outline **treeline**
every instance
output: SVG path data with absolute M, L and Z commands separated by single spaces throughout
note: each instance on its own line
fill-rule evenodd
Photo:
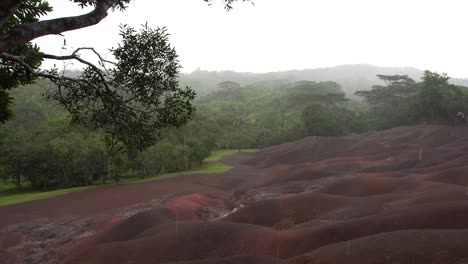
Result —
M 352 132 L 357 132 L 352 122 L 343 122 L 349 112 L 348 108 L 353 108 L 356 103 L 348 100 L 338 84 L 333 82 L 322 82 L 302 81 L 290 84 L 279 81 L 270 81 L 242 87 L 236 83 L 230 82 L 220 83 L 218 89 L 208 95 L 198 99 L 197 104 L 197 111 L 192 122 L 194 126 L 198 127 L 203 124 L 207 132 L 211 133 L 210 138 L 215 148 L 261 148 L 299 139 L 311 134 L 324 135 L 337 135 Z M 334 131 L 327 131 L 323 134 L 315 129 L 318 121 L 322 123 L 317 126 L 330 126 L 331 122 L 336 122 L 337 128 L 328 127 Z M 328 115 L 324 120 L 320 120 L 324 115 Z M 320 109 L 311 109 L 316 107 Z
M 0 127 L 0 177 L 5 181 L 13 182 L 20 188 L 44 189 L 84 186 L 105 182 L 109 180 L 118 181 L 123 178 L 129 178 L 153 176 L 161 173 L 182 171 L 199 165 L 209 154 L 209 150 L 203 143 L 192 138 L 183 139 L 177 131 L 166 130 L 161 132 L 162 140 L 150 148 L 142 152 L 131 149 L 124 151 L 109 151 L 104 140 L 104 134 L 99 131 L 91 131 L 72 125 L 65 111 L 44 98 L 45 89 L 54 89 L 46 82 L 41 82 L 37 84 L 23 87 L 13 90 L 15 119 Z
M 467 113 L 468 109 L 468 88 L 461 86 L 450 84 L 448 75 L 425 71 L 420 83 L 403 75 L 388 76 L 382 75 L 377 76 L 382 80 L 386 82 L 386 86 L 374 86 L 370 91 L 358 91 L 356 94 L 364 99 L 365 105 L 367 109 L 365 117 L 362 123 L 367 126 L 365 130 L 372 129 L 385 129 L 397 126 L 404 125 L 416 124 L 421 122 L 454 124 L 457 120 L 456 113 L 461 112 Z
M 161 139 L 157 144 L 142 152 L 132 148 L 125 151 L 110 151 L 104 140 L 104 134 L 98 131 L 90 131 L 69 124 L 66 112 L 43 98 L 44 87 L 52 89 L 46 82 L 13 90 L 15 119 L 0 127 L 0 176 L 6 181 L 11 181 L 20 186 L 41 189 L 81 186 L 100 183 L 110 180 L 118 181 L 124 178 L 146 177 L 168 172 L 175 172 L 198 166 L 214 149 L 231 149 L 262 148 L 310 136 L 338 136 L 424 122 L 454 122 L 456 113 L 468 111 L 468 88 L 450 84 L 447 76 L 426 71 L 419 83 L 404 75 L 387 76 L 383 75 L 377 76 L 387 85 L 378 85 L 369 90 L 355 93 L 363 100 L 348 99 L 336 82 L 322 82 L 302 81 L 291 83 L 273 80 L 242 86 L 234 82 L 221 82 L 215 91 L 197 98 L 195 112 L 190 123 L 179 129 L 168 129 L 160 131 Z
M 210 148 L 261 148 L 299 139 L 308 136 L 338 136 L 374 130 L 381 130 L 402 125 L 410 125 L 424 122 L 453 124 L 459 111 L 468 113 L 468 88 L 448 83 L 450 79 L 446 75 L 425 71 L 419 83 L 405 75 L 377 75 L 385 85 L 375 85 L 370 90 L 355 92 L 359 100 L 347 98 L 338 83 L 332 82 L 322 82 L 302 81 L 291 83 L 280 81 L 261 82 L 242 87 L 234 82 L 221 82 L 215 91 L 197 99 L 197 111 L 191 123 L 185 128 L 189 131 L 203 131 L 201 140 L 207 143 Z

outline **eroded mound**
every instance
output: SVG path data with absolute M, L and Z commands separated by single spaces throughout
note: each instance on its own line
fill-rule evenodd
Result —
M 397 128 L 387 131 L 340 138 L 327 138 L 313 137 L 271 148 L 256 154 L 241 166 L 250 170 L 250 177 L 260 174 L 263 181 L 242 189 L 249 178 L 232 170 L 224 181 L 219 179 L 214 182 L 236 182 L 231 198 L 239 207 L 223 218 L 200 220 L 199 211 L 201 206 L 214 206 L 214 202 L 209 198 L 194 194 L 182 196 L 163 205 L 166 210 L 163 222 L 160 217 L 155 218 L 152 225 L 140 224 L 145 230 L 126 239 L 102 240 L 85 254 L 70 263 L 102 263 L 111 259 L 113 263 L 142 262 L 149 261 L 160 263 L 274 263 L 278 260 L 287 263 L 378 263 L 386 261 L 404 263 L 429 263 L 434 259 L 441 261 L 453 261 L 466 258 L 461 241 L 468 238 L 468 203 L 466 185 L 468 181 L 468 155 L 464 153 L 468 148 L 468 131 L 465 127 L 431 126 Z M 135 219 L 131 218 L 115 229 L 135 229 Z M 148 217 L 147 212 L 135 217 Z
M 81 250 L 69 255 L 66 263 L 190 263 L 195 264 L 266 263 L 468 263 L 466 244 L 468 238 L 468 128 L 460 126 L 428 126 L 420 125 L 339 138 L 310 137 L 299 141 L 281 145 L 253 154 L 241 154 L 224 160 L 235 168 L 228 172 L 221 174 L 187 176 L 141 185 L 142 195 L 135 186 L 128 190 L 133 199 L 160 199 L 155 203 L 140 212 L 124 217 L 104 231 L 95 233 Z M 3 248 L 11 256 L 17 236 L 7 232 Z M 122 186 L 111 191 L 121 193 L 127 191 Z M 108 201 L 107 211 L 118 207 Z
M 346 263 L 350 264 L 373 263 L 397 263 L 402 264 L 425 263 L 451 263 L 458 264 L 467 263 L 468 257 L 468 252 L 466 249 L 466 241 L 468 241 L 468 230 L 404 230 L 395 232 L 378 234 L 349 241 L 342 242 L 329 245 L 304 255 L 292 259 L 289 263 L 298 264 L 310 264 L 314 263 L 327 264 L 337 264 Z

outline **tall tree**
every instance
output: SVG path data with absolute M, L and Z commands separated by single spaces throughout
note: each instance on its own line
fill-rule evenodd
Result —
M 457 111 L 463 111 L 466 109 L 467 99 L 461 88 L 449 83 L 449 77 L 445 74 L 441 74 L 429 71 L 425 71 L 423 76 L 422 81 L 419 85 L 418 90 L 414 98 L 415 109 L 414 111 L 417 116 L 417 119 L 425 121 L 449 121 L 453 119 Z
M 355 94 L 364 98 L 364 101 L 369 104 L 370 109 L 369 113 L 373 122 L 375 127 L 381 129 L 388 128 L 393 126 L 405 124 L 410 117 L 408 114 L 408 98 L 416 93 L 417 89 L 416 82 L 406 75 L 377 75 L 379 79 L 383 81 L 387 85 L 379 85 L 373 86 L 371 90 L 365 91 L 357 91 Z
M 142 148 L 151 144 L 157 137 L 157 133 L 151 133 L 161 127 L 182 125 L 188 119 L 193 109 L 191 103 L 195 94 L 189 89 L 179 89 L 176 79 L 180 68 L 175 51 L 170 46 L 166 29 L 151 29 L 145 26 L 138 32 L 132 28 L 124 26 L 121 31 L 123 43 L 113 50 L 117 62 L 106 61 L 92 48 L 78 48 L 69 55 L 61 56 L 41 52 L 39 47 L 30 42 L 36 38 L 48 35 L 54 35 L 95 25 L 107 16 L 110 10 L 124 11 L 133 0 L 69 0 L 82 7 L 93 7 L 93 11 L 81 15 L 42 20 L 39 19 L 52 11 L 52 7 L 46 0 L 1 0 L 0 5 L 0 123 L 11 119 L 13 114 L 10 109 L 11 99 L 8 91 L 22 84 L 28 84 L 39 78 L 46 78 L 57 84 L 59 90 L 51 95 L 71 113 L 74 122 L 104 129 L 109 132 L 111 138 L 126 144 L 136 144 Z M 39 68 L 43 59 L 56 60 L 73 60 L 81 63 L 86 67 L 82 75 L 76 78 L 60 74 L 56 68 L 45 72 Z M 94 52 L 99 62 L 98 66 L 83 59 L 79 54 L 84 51 Z M 223 0 L 226 9 L 231 9 L 234 2 L 239 0 Z M 213 0 L 203 0 L 211 4 Z
M 345 134 L 345 122 L 347 122 L 340 113 L 340 109 L 339 109 L 334 106 L 329 106 L 319 103 L 314 103 L 309 105 L 303 110 L 302 115 L 304 125 L 308 131 L 309 135 L 316 136 L 337 136 Z

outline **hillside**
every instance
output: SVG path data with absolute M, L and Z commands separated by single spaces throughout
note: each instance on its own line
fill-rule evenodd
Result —
M 90 190 L 55 198 L 0 208 L 2 233 L 0 233 L 1 256 L 8 264 L 28 253 L 35 257 L 19 263 L 48 263 L 53 255 L 57 264 L 65 259 L 70 263 L 295 263 L 460 263 L 468 258 L 466 243 L 468 239 L 468 198 L 466 190 L 468 166 L 468 126 L 454 126 L 418 125 L 343 137 L 310 137 L 273 147 L 257 153 L 231 156 L 223 161 L 235 167 L 227 173 L 208 175 L 194 175 L 141 184 L 117 186 L 100 190 Z M 74 206 L 62 207 L 58 204 L 69 204 Z
M 189 74 L 185 74 L 181 76 L 181 83 L 190 86 L 196 90 L 198 94 L 204 95 L 217 89 L 217 85 L 222 82 L 227 81 L 237 82 L 242 86 L 266 81 L 280 85 L 283 83 L 290 83 L 304 80 L 320 82 L 327 81 L 331 81 L 339 83 L 348 96 L 353 94 L 359 90 L 368 90 L 374 85 L 383 84 L 376 76 L 377 74 L 388 75 L 407 75 L 418 82 L 423 74 L 422 70 L 410 67 L 395 68 L 391 67 L 382 67 L 362 64 L 364 65 L 344 65 L 333 67 L 312 69 L 296 70 L 266 73 L 241 73 L 230 71 L 211 71 L 197 70 Z M 455 78 L 450 81 L 456 85 L 468 86 L 468 79 L 457 79 Z

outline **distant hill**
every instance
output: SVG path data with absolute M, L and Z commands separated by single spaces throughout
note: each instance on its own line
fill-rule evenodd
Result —
M 378 74 L 391 75 L 407 75 L 417 81 L 422 77 L 424 71 L 410 67 L 403 67 L 399 68 L 391 67 L 384 67 L 362 64 L 356 65 L 344 65 L 332 67 L 300 70 L 294 70 L 266 73 L 243 73 L 231 71 L 212 71 L 196 70 L 189 74 L 182 74 L 180 80 L 182 85 L 188 85 L 195 89 L 200 96 L 208 93 L 217 89 L 217 85 L 222 82 L 227 81 L 235 82 L 243 86 L 261 82 L 267 84 L 278 87 L 285 83 L 291 83 L 304 80 L 320 82 L 327 81 L 332 81 L 341 85 L 343 90 L 348 96 L 352 95 L 359 90 L 369 90 L 373 85 L 382 84 L 376 75 Z M 468 79 L 451 79 L 451 83 L 468 87 Z

